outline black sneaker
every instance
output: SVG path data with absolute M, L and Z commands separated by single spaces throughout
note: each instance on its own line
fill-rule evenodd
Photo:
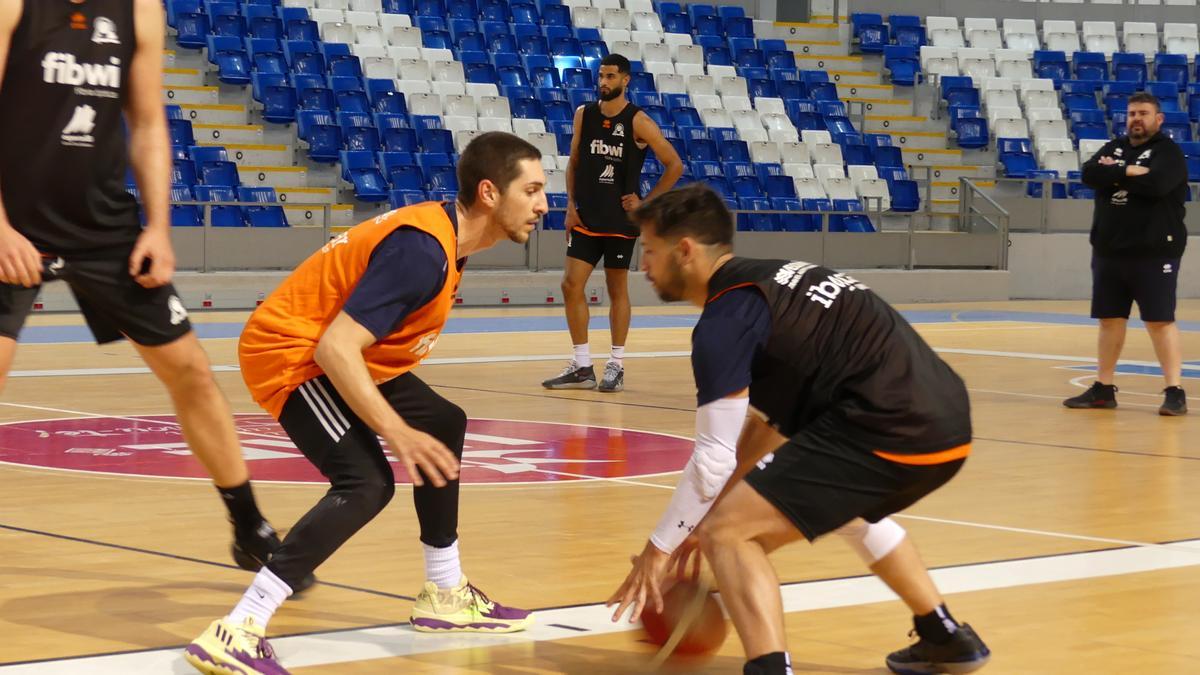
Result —
M 1165 398 L 1163 403 L 1159 409 L 1159 414 L 1163 416 L 1180 416 L 1187 413 L 1187 402 L 1185 392 L 1181 387 L 1173 386 L 1163 390 Z
M 986 665 L 990 658 L 990 651 L 968 624 L 961 624 L 948 643 L 936 644 L 923 639 L 908 647 L 890 654 L 885 661 L 890 671 L 903 675 L 925 675 L 941 673 L 959 674 L 972 672 Z M 910 637 L 915 634 L 915 630 L 909 633 Z
M 253 572 L 258 572 L 282 544 L 276 532 L 269 523 L 263 520 L 256 531 L 249 533 L 237 532 L 235 527 L 235 538 L 230 550 L 235 562 L 241 569 Z M 293 595 L 299 594 L 306 590 L 316 583 L 315 575 L 310 574 L 293 589 Z
M 610 360 L 606 365 L 602 379 L 598 386 L 598 391 L 607 393 L 618 392 L 623 389 L 624 375 L 623 367 Z
M 593 389 L 597 387 L 596 379 L 593 366 L 579 367 L 572 360 L 559 376 L 542 382 L 543 387 L 554 390 L 563 389 Z
M 1075 397 L 1069 398 L 1063 401 L 1063 406 L 1074 409 L 1111 409 L 1117 407 L 1116 395 L 1118 388 L 1114 385 L 1108 385 L 1102 384 L 1097 381 L 1085 392 Z

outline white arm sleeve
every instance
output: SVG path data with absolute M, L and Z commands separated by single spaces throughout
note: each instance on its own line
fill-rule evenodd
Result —
M 666 553 L 672 553 L 701 521 L 736 469 L 737 463 L 737 442 L 744 424 L 749 402 L 748 397 L 719 399 L 700 407 L 697 411 L 695 448 L 693 454 L 685 468 L 667 509 L 650 539 L 654 546 Z

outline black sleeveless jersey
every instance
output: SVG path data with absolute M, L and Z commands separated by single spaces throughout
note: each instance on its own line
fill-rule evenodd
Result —
M 616 116 L 605 117 L 598 102 L 584 106 L 579 145 L 580 158 L 574 174 L 573 194 L 577 211 L 585 228 L 594 233 L 636 237 L 639 231 L 632 223 L 622 205 L 621 198 L 628 194 L 640 194 L 640 175 L 647 150 L 636 143 L 633 121 L 641 109 L 630 103 Z
M 734 258 L 718 270 L 709 283 L 709 302 L 731 288 L 752 286 L 761 291 L 770 309 L 772 328 L 766 344 L 752 363 L 750 401 L 782 435 L 791 437 L 822 416 L 831 416 L 847 436 L 871 445 L 875 449 L 903 454 L 918 454 L 941 451 L 970 442 L 971 436 L 969 401 L 964 383 L 897 311 L 861 283 L 845 274 L 804 262 Z
M 0 195 L 10 223 L 44 253 L 88 255 L 131 246 L 140 232 L 138 209 L 135 199 L 126 192 L 127 142 L 122 111 L 128 93 L 127 78 L 135 49 L 133 0 L 26 0 L 12 40 L 0 92 Z

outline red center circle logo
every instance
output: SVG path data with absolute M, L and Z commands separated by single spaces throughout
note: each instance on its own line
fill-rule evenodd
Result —
M 544 422 L 481 419 L 470 419 L 460 473 L 463 484 L 501 484 L 558 482 L 660 475 L 681 470 L 692 453 L 693 443 L 685 438 L 660 433 Z M 104 417 L 37 420 L 0 424 L 0 462 L 59 470 L 125 475 L 208 480 L 207 473 L 189 450 L 175 417 L 166 414 L 132 417 Z M 239 439 L 253 479 L 257 482 L 324 483 L 328 482 L 305 458 L 274 419 L 264 414 L 235 415 Z M 409 483 L 406 472 L 390 456 L 398 482 Z

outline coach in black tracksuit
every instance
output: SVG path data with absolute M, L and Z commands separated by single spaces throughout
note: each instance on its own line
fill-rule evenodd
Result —
M 1090 239 L 1093 249 L 1093 293 L 1091 315 L 1100 321 L 1097 380 L 1087 392 L 1063 402 L 1069 408 L 1116 408 L 1114 372 L 1123 345 L 1132 303 L 1136 301 L 1160 362 L 1167 387 L 1160 415 L 1186 414 L 1186 397 L 1180 385 L 1182 359 L 1178 329 L 1175 323 L 1176 289 L 1181 258 L 1188 240 L 1184 221 L 1188 171 L 1184 154 L 1173 140 L 1159 131 L 1164 118 L 1156 97 L 1144 93 L 1131 96 L 1128 103 L 1127 136 L 1110 141 L 1082 166 L 1082 181 L 1097 191 Z

